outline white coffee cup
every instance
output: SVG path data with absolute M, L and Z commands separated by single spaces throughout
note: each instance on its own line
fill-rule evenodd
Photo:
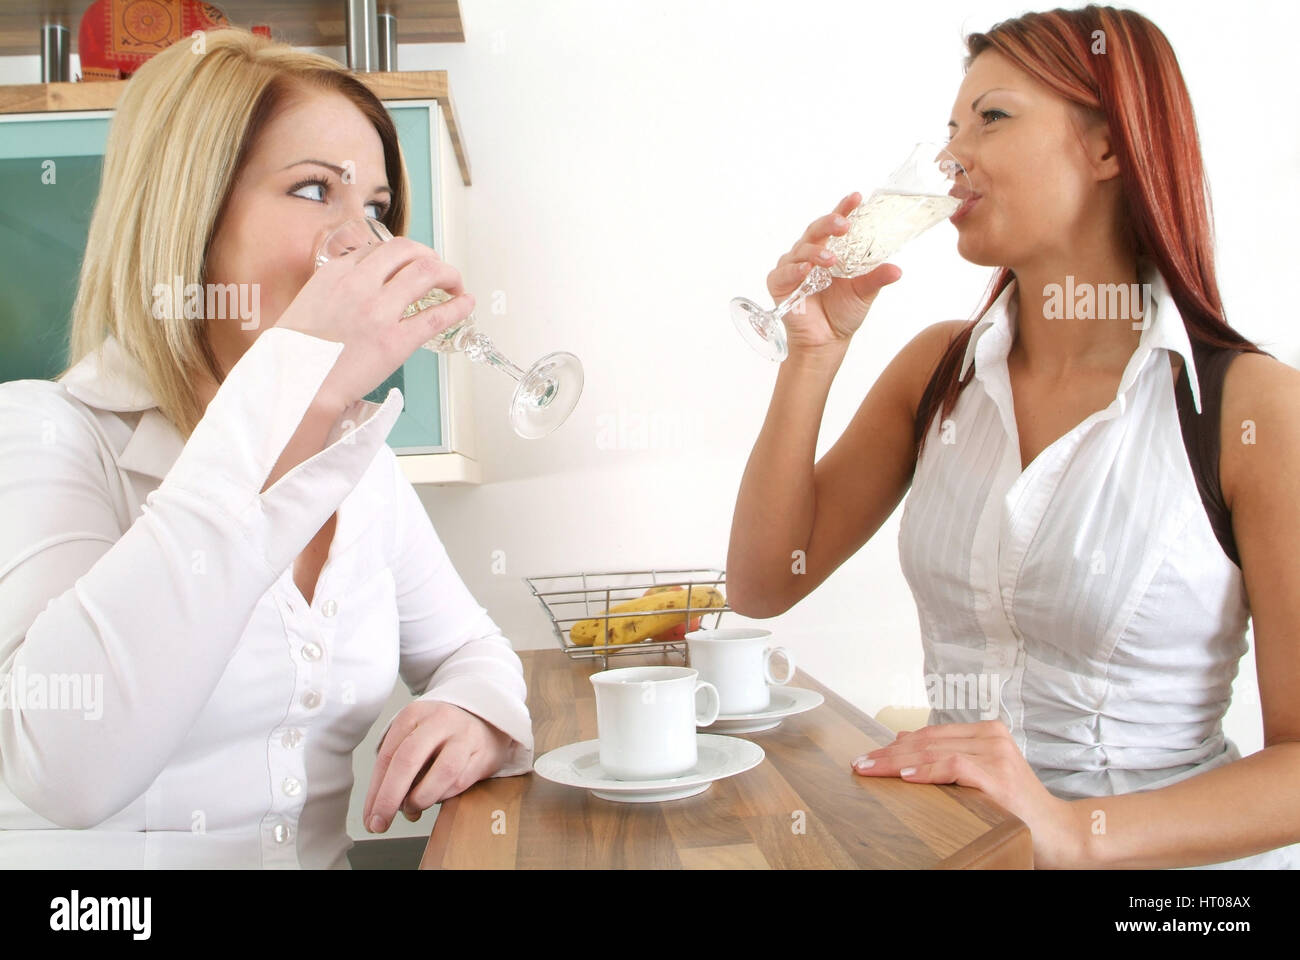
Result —
M 770 685 L 783 685 L 790 682 L 796 671 L 794 656 L 785 648 L 770 646 L 771 631 L 751 628 L 733 628 L 694 631 L 686 634 L 690 665 L 699 671 L 701 678 L 716 686 L 720 701 L 720 716 L 760 713 L 770 707 Z M 778 654 L 784 657 L 787 669 L 783 678 L 778 679 L 772 674 L 771 659 Z
M 712 684 L 700 681 L 698 671 L 689 667 L 646 666 L 605 670 L 589 677 L 595 689 L 600 765 L 610 777 L 620 780 L 669 779 L 683 775 L 697 765 L 697 726 L 707 726 L 716 720 L 719 710 L 718 692 Z M 700 712 L 697 705 L 699 691 L 707 691 L 709 702 L 705 712 Z

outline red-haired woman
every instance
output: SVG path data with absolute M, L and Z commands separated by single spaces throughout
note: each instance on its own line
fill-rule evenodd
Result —
M 787 318 L 789 353 L 739 491 L 728 560 L 731 604 L 746 616 L 774 617 L 808 594 L 872 536 L 911 487 L 901 523 L 899 558 L 918 606 L 927 677 L 978 679 L 1000 693 L 987 713 L 951 697 L 933 701 L 929 724 L 853 762 L 858 774 L 979 787 L 1029 825 L 1038 867 L 1292 867 L 1300 864 L 1300 575 L 1293 548 L 1300 540 L 1300 374 L 1266 354 L 1226 324 L 1215 278 L 1208 204 L 1193 114 L 1177 61 L 1163 33 L 1136 12 L 1093 7 L 1023 16 L 968 38 L 967 71 L 952 110 L 949 148 L 968 172 L 972 193 L 953 217 L 963 258 L 999 269 L 978 320 L 937 323 L 916 336 L 885 369 L 838 443 L 814 466 L 815 445 L 827 393 L 852 336 L 881 288 L 902 275 L 892 264 L 834 284 Z M 1245 760 L 1221 729 L 1252 616 L 1266 747 Z M 779 300 L 793 291 L 813 264 L 828 264 L 827 238 L 843 233 L 857 194 L 814 222 L 768 276 L 769 292 Z M 1139 306 L 1122 302 L 1133 286 L 1148 293 Z M 804 550 L 804 572 L 792 573 L 793 550 Z

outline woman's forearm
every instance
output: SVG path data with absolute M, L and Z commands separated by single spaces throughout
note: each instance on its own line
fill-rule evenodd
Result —
M 782 363 L 763 426 L 744 472 L 733 516 L 727 565 L 730 605 L 747 616 L 772 616 L 783 611 L 787 591 L 796 574 L 792 573 L 793 551 L 807 548 L 815 515 L 814 472 L 817 438 L 831 384 L 843 355 L 837 360 L 806 360 L 794 355 Z
M 1161 869 L 1197 866 L 1234 860 L 1300 841 L 1300 742 L 1280 742 L 1240 760 L 1157 790 L 1071 801 L 1078 812 L 1082 838 L 1078 868 L 1128 869 Z

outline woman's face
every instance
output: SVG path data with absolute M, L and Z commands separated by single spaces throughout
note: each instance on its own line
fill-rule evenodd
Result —
M 314 271 L 314 254 L 328 232 L 348 219 L 364 216 L 380 219 L 391 201 L 382 144 L 375 128 L 353 103 L 334 92 L 310 92 L 291 101 L 268 123 L 249 155 L 214 234 L 205 269 L 207 283 L 259 284 L 257 326 L 237 317 L 207 320 L 207 334 L 223 371 L 228 370 L 263 330 L 272 327 Z
M 956 222 L 959 254 L 969 261 L 985 266 L 1007 266 L 1017 271 L 1039 265 L 1071 261 L 1087 238 L 1109 229 L 1115 212 L 1113 191 L 1100 189 L 1099 182 L 1117 176 L 1117 161 L 1111 156 L 1105 123 L 1089 125 L 1082 146 L 1073 121 L 1072 105 L 993 50 L 978 54 L 965 76 L 953 108 L 948 149 L 967 170 L 973 192 L 979 197 Z

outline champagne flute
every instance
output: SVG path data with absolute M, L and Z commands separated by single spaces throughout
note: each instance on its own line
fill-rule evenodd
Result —
M 545 355 L 524 372 L 494 347 L 489 337 L 477 330 L 473 314 L 421 345 L 426 349 L 439 353 L 463 352 L 474 362 L 490 365 L 512 377 L 517 383 L 509 408 L 510 421 L 516 433 L 524 439 L 536 439 L 547 435 L 565 421 L 580 397 L 584 381 L 582 364 L 574 354 L 561 351 Z M 391 240 L 393 235 L 380 221 L 362 216 L 345 222 L 326 237 L 315 257 L 315 268 L 352 251 Z M 405 309 L 403 319 L 408 318 L 421 310 L 450 300 L 453 296 L 435 287 Z
M 837 257 L 832 267 L 814 266 L 797 289 L 771 311 L 743 297 L 731 300 L 732 318 L 741 334 L 756 351 L 773 361 L 782 361 L 789 355 L 782 318 L 809 296 L 827 288 L 833 278 L 853 278 L 870 272 L 898 251 L 905 244 L 940 221 L 953 215 L 972 191 L 963 167 L 942 145 L 934 142 L 917 143 L 906 159 L 882 187 L 875 190 L 848 215 L 849 227 L 847 234 L 831 237 L 825 247 Z

